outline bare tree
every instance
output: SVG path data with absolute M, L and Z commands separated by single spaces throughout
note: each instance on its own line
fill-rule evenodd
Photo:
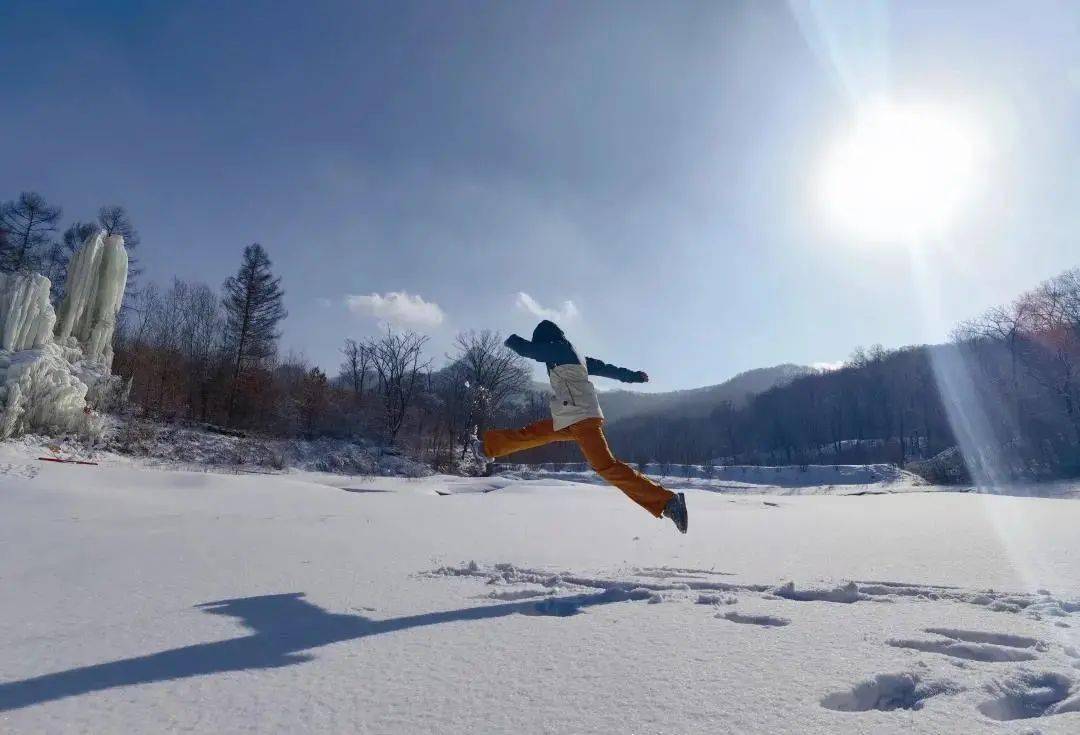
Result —
M 129 271 L 124 308 L 129 308 L 131 299 L 137 294 L 137 283 L 142 271 L 139 259 L 135 253 L 141 242 L 141 237 L 125 208 L 118 205 L 110 205 L 99 208 L 97 223 L 107 236 L 117 234 L 123 236 L 125 247 L 129 255 L 128 267 Z
M 371 366 L 372 349 L 368 342 L 354 340 L 350 338 L 345 340 L 345 345 L 341 350 L 343 358 L 340 368 L 340 377 L 352 388 L 356 404 L 359 405 L 362 401 L 365 389 L 366 378 Z
M 170 385 L 170 374 L 181 367 L 181 332 L 186 310 L 189 292 L 188 284 L 178 279 L 174 279 L 173 285 L 158 303 L 158 308 L 154 309 L 151 325 L 151 343 L 156 361 L 157 381 L 157 407 L 159 414 L 171 413 L 171 409 L 166 408 L 168 398 L 167 389 Z
M 1030 331 L 1021 355 L 1032 378 L 1045 387 L 1057 394 L 1065 413 L 1072 425 L 1075 439 L 1080 441 L 1080 415 L 1075 404 L 1075 395 L 1078 364 L 1080 357 L 1076 336 L 1069 314 L 1070 296 L 1067 283 L 1057 279 L 1051 279 L 1024 297 L 1030 317 Z
M 511 397 L 523 395 L 529 389 L 529 373 L 526 361 L 504 345 L 500 333 L 485 330 L 480 332 L 470 331 L 459 334 L 456 341 L 458 352 L 452 360 L 459 368 L 459 374 L 472 390 L 473 400 L 473 414 L 470 418 L 483 429 L 488 427 L 493 417 L 503 408 Z
M 125 208 L 119 205 L 101 206 L 98 215 L 98 223 L 106 235 L 123 235 L 125 247 L 129 250 L 136 249 L 141 242 L 140 236 Z
M 378 388 L 384 411 L 384 439 L 390 443 L 394 443 L 418 392 L 421 375 L 431 364 L 423 359 L 423 353 L 428 337 L 409 331 L 396 333 L 389 329 L 386 334 L 371 343 L 371 361 L 378 379 Z
M 304 432 L 309 436 L 315 435 L 326 413 L 328 405 L 329 385 L 326 375 L 319 368 L 315 367 L 306 373 L 302 382 L 299 411 L 301 423 Z
M 203 422 L 208 419 L 210 400 L 214 378 L 220 371 L 222 363 L 222 345 L 224 322 L 222 317 L 220 300 L 210 287 L 204 284 L 197 284 L 189 289 L 183 328 L 183 341 L 186 366 L 189 376 L 189 416 L 198 415 Z

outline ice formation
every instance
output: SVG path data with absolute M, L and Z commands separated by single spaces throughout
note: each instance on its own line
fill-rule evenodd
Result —
M 39 274 L 22 273 L 0 274 L 0 344 L 0 349 L 7 351 L 18 351 L 41 347 L 51 340 L 56 317 L 49 299 L 51 284 L 47 278 Z
M 56 340 L 63 345 L 73 336 L 81 344 L 88 360 L 103 362 L 106 367 L 112 367 L 112 338 L 125 289 L 128 272 L 128 258 L 122 236 L 114 235 L 104 238 L 100 232 L 89 238 L 71 261 L 66 282 L 66 295 L 60 310 L 56 331 Z
M 122 237 L 96 234 L 89 237 L 71 261 L 59 320 L 49 300 L 51 283 L 44 275 L 29 273 L 0 274 L 0 440 L 27 431 L 74 432 L 93 439 L 100 433 L 104 421 L 90 409 L 87 398 L 99 404 L 117 383 L 111 375 L 112 350 L 111 343 L 126 284 L 128 260 Z

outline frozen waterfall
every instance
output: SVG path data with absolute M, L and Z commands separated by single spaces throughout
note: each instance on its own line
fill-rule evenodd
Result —
M 60 309 L 56 332 L 56 340 L 63 345 L 73 336 L 79 342 L 88 360 L 101 361 L 110 368 L 112 359 L 112 337 L 115 330 L 116 318 L 122 303 L 128 275 L 128 259 L 122 235 L 104 236 L 100 232 L 89 238 L 70 262 L 67 279 L 65 299 Z
M 77 432 L 90 438 L 100 434 L 104 421 L 87 406 L 87 394 L 103 398 L 118 379 L 111 377 L 112 339 L 128 276 L 128 258 L 122 236 L 97 233 L 87 239 L 69 264 L 65 298 L 58 318 L 49 300 L 51 283 L 44 275 L 29 273 L 0 274 L 0 439 L 31 431 L 54 432 Z
M 51 284 L 47 278 L 39 274 L 25 273 L 0 274 L 0 349 L 7 351 L 17 351 L 40 347 L 52 340 L 52 333 L 56 317 L 49 299 Z

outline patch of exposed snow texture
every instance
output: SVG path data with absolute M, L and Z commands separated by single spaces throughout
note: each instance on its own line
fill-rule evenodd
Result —
M 97 467 L 39 461 L 39 437 L 0 443 L 0 611 L 0 729 L 5 733 L 145 732 L 568 733 L 735 733 L 750 735 L 1017 733 L 1076 735 L 1080 728 L 1080 508 L 1065 485 L 1054 499 L 935 491 L 843 497 L 837 491 L 791 495 L 773 508 L 757 496 L 688 491 L 695 524 L 685 537 L 612 489 L 565 481 L 498 477 L 352 478 L 300 471 L 260 475 L 165 470 L 99 451 Z M 1020 661 L 999 648 L 1035 656 Z
M 87 409 L 88 399 L 100 408 L 122 387 L 120 381 L 111 376 L 112 338 L 127 278 L 127 256 L 122 237 L 94 234 L 72 260 L 67 283 L 67 293 L 59 321 L 49 300 L 50 280 L 39 274 L 23 273 L 0 275 L 0 440 L 31 431 L 46 433 L 77 433 L 85 439 L 96 440 L 105 428 L 103 418 Z

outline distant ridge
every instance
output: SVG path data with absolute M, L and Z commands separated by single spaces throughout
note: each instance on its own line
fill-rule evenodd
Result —
M 601 391 L 599 395 L 601 406 L 607 421 L 611 423 L 626 419 L 651 415 L 676 413 L 685 417 L 704 417 L 725 401 L 729 401 L 737 407 L 743 405 L 751 397 L 775 386 L 785 384 L 800 376 L 815 372 L 814 368 L 789 363 L 770 367 L 754 369 L 743 372 L 720 384 L 691 389 L 659 393 L 643 393 L 625 390 Z

